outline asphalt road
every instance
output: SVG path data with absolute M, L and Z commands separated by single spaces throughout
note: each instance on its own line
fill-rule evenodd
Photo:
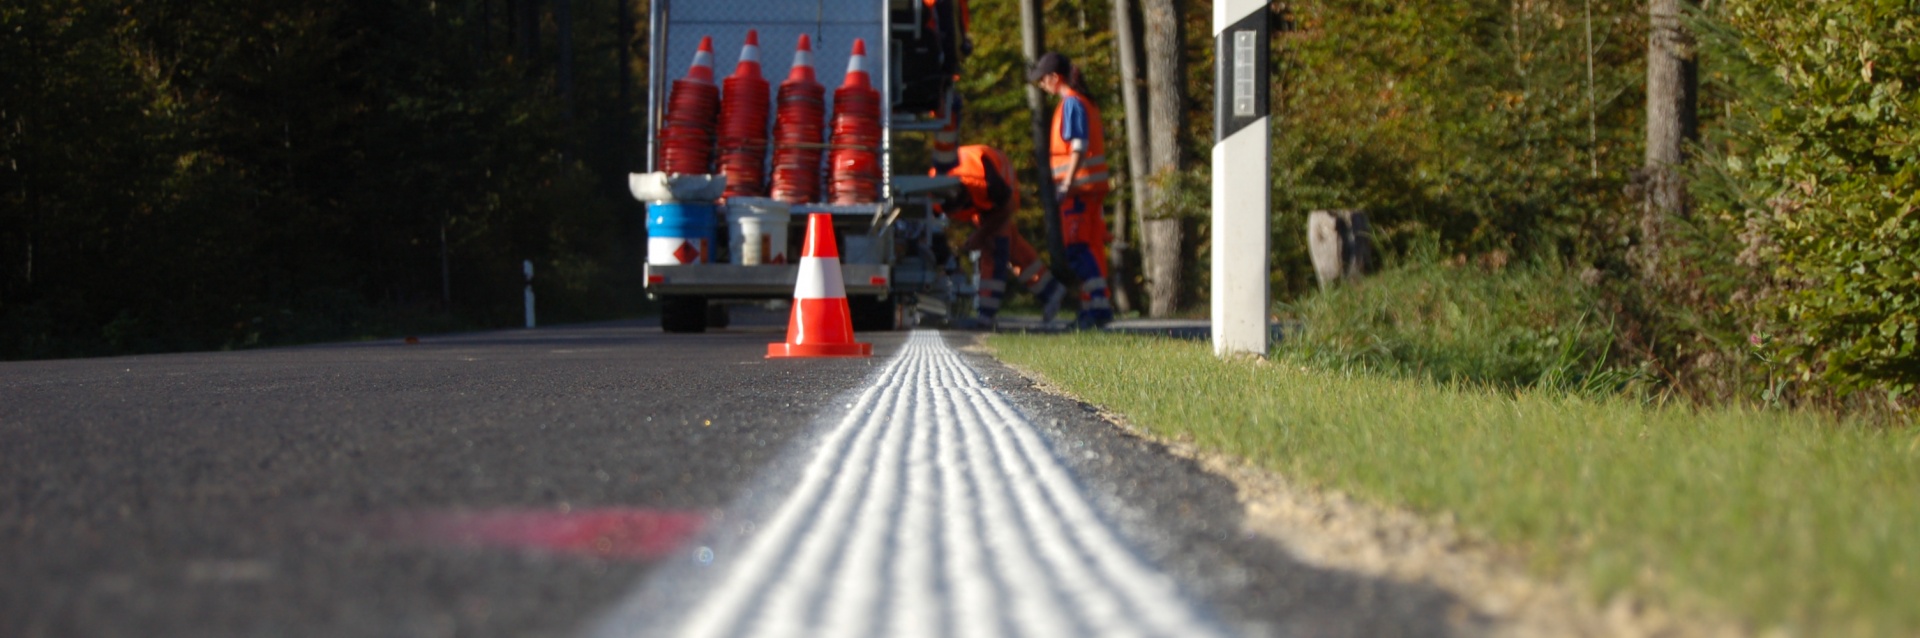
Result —
M 649 635 L 726 588 L 728 567 L 806 482 L 803 474 L 908 339 L 907 333 L 862 334 L 876 346 L 871 360 L 768 361 L 762 357 L 778 326 L 670 336 L 642 324 L 609 324 L 312 347 L 0 365 L 0 636 L 452 636 Z M 1317 570 L 1289 560 L 1282 549 L 1242 531 L 1231 485 L 1099 420 L 1088 407 L 1036 391 L 1029 382 L 975 351 L 961 356 L 984 396 L 1001 396 L 1033 436 L 1041 465 L 1050 453 L 1100 526 L 1110 529 L 1121 557 L 1163 572 L 1201 622 L 1230 634 L 1315 636 L 1445 636 L 1475 625 L 1438 591 Z M 965 347 L 974 336 L 950 333 L 947 346 Z

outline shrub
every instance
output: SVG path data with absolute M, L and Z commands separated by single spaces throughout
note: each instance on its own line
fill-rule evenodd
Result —
M 1897 399 L 1920 382 L 1920 194 L 1920 163 L 1920 120 L 1911 86 L 1920 80 L 1920 19 L 1906 2 L 1866 0 L 1814 3 L 1783 0 L 1735 0 L 1721 5 L 1711 17 L 1731 33 L 1733 63 L 1762 69 L 1760 90 L 1744 91 L 1732 104 L 1744 117 L 1733 118 L 1732 147 L 1718 165 L 1744 191 L 1733 214 L 1748 230 L 1748 263 L 1765 267 L 1774 285 L 1754 305 L 1765 322 L 1754 334 L 1757 349 L 1796 379 L 1847 393 L 1867 389 L 1882 389 Z
M 1611 326 L 1595 312 L 1592 291 L 1562 268 L 1549 263 L 1505 266 L 1496 259 L 1473 265 L 1437 261 L 1428 255 L 1389 268 L 1357 285 L 1339 287 L 1304 300 L 1294 307 L 1301 325 L 1283 338 L 1276 354 L 1296 361 L 1334 368 L 1356 368 L 1442 382 L 1510 388 L 1532 387 L 1595 394 L 1619 392 L 1634 376 L 1628 371 L 1610 366 Z

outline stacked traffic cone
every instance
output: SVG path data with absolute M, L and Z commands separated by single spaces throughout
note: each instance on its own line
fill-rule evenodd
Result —
M 713 54 L 711 37 L 703 37 L 687 77 L 674 80 L 664 120 L 660 128 L 659 166 L 664 173 L 705 174 L 710 172 L 716 120 L 720 105 L 720 92 L 713 82 Z
M 864 41 L 856 38 L 845 81 L 834 93 L 834 113 L 832 129 L 832 151 L 830 155 L 830 199 L 832 204 L 863 204 L 877 201 L 881 176 L 878 154 L 882 136 L 880 95 L 871 83 Z
M 770 96 L 770 87 L 761 72 L 757 31 L 749 30 L 735 72 L 723 81 L 724 89 L 720 117 L 720 135 L 718 140 L 719 172 L 727 176 L 726 196 L 764 196 L 765 167 Z
M 812 53 L 809 35 L 801 34 L 789 76 L 779 87 L 775 127 L 771 197 L 791 204 L 818 202 L 825 114 L 825 89 L 816 79 L 811 59 Z
M 840 357 L 871 357 L 872 344 L 855 342 L 830 214 L 816 213 L 809 216 L 806 240 L 800 264 L 786 342 L 769 344 L 767 358 Z

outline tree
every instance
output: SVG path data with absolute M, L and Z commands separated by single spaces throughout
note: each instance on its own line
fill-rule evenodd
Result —
M 1142 0 L 1147 66 L 1147 88 L 1149 99 L 1149 172 L 1158 175 L 1180 172 L 1179 132 L 1184 128 L 1180 36 L 1182 25 L 1174 0 Z M 1142 205 L 1149 216 L 1142 229 L 1146 251 L 1143 259 L 1148 282 L 1148 308 L 1150 316 L 1165 317 L 1177 311 L 1180 301 L 1182 229 L 1180 219 L 1152 213 L 1163 208 L 1163 196 L 1156 187 Z
M 1643 279 L 1651 283 L 1660 276 L 1662 245 L 1674 220 L 1686 216 L 1688 207 L 1686 182 L 1680 170 L 1686 161 L 1687 145 L 1697 138 L 1697 63 L 1693 38 L 1685 25 L 1685 13 L 1692 4 L 1691 0 L 1652 0 L 1649 5 L 1650 19 L 1647 59 L 1647 120 L 1644 176 L 1645 192 L 1640 228 L 1641 234 L 1637 257 Z
M 1147 177 L 1149 173 L 1145 128 L 1146 118 L 1140 103 L 1140 75 L 1137 68 L 1139 54 L 1131 0 L 1116 0 L 1112 9 L 1112 19 L 1120 77 L 1118 83 L 1125 121 L 1127 179 L 1132 191 L 1131 207 L 1139 219 L 1145 219 L 1143 212 L 1148 199 Z M 1118 212 L 1114 224 L 1116 237 L 1120 243 L 1114 245 L 1112 254 L 1116 310 L 1128 311 L 1132 306 L 1127 279 L 1121 273 L 1128 239 L 1126 213 Z M 1141 228 L 1143 240 L 1146 232 Z

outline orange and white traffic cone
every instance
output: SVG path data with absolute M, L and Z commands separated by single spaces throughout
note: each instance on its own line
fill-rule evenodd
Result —
M 830 214 L 816 213 L 809 216 L 807 234 L 798 274 L 787 339 L 784 343 L 769 343 L 767 358 L 854 357 L 871 357 L 872 344 L 855 342 Z

